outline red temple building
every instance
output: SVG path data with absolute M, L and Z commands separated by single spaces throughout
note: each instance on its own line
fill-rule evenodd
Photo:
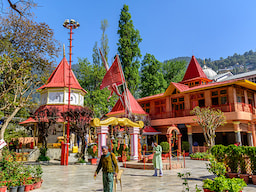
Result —
M 181 137 L 183 141 L 188 141 L 190 146 L 190 154 L 193 149 L 193 144 L 203 146 L 205 141 L 203 135 L 202 128 L 193 120 L 197 117 L 191 115 L 190 112 L 195 106 L 204 107 L 209 107 L 222 110 L 226 118 L 226 125 L 219 127 L 216 131 L 216 144 L 222 144 L 226 145 L 238 142 L 243 145 L 256 146 L 255 124 L 256 120 L 256 110 L 255 106 L 256 96 L 256 84 L 245 79 L 233 79 L 219 82 L 215 82 L 207 77 L 203 70 L 194 56 L 193 55 L 182 81 L 178 83 L 170 82 L 169 86 L 164 93 L 159 94 L 138 99 L 137 101 L 146 112 L 150 114 L 152 127 L 161 133 L 159 136 L 159 141 L 167 141 L 170 137 L 174 146 Z
M 48 143 L 57 143 L 57 136 L 63 136 L 66 134 L 65 121 L 61 116 L 61 112 L 66 112 L 68 109 L 69 75 L 69 65 L 65 57 L 64 57 L 48 79 L 47 83 L 37 89 L 40 93 L 40 107 L 34 112 L 36 113 L 45 109 L 51 109 L 55 108 L 59 112 L 55 115 L 59 117 L 57 120 L 57 125 L 52 128 L 48 137 Z M 81 109 L 84 105 L 84 96 L 87 92 L 81 87 L 74 74 L 71 69 L 70 87 L 71 85 L 70 105 L 70 109 Z M 31 117 L 19 124 L 26 125 L 34 125 L 34 135 L 35 137 L 38 129 L 37 125 L 38 121 Z

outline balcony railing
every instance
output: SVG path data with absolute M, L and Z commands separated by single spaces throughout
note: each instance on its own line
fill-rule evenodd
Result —
M 217 105 L 211 106 L 211 108 L 218 109 L 222 111 L 223 112 L 233 112 L 237 111 L 237 112 L 241 111 L 256 114 L 256 108 L 251 106 L 251 104 L 239 103 L 228 103 L 230 104 Z M 193 109 L 186 109 L 182 110 L 175 110 L 168 112 L 164 112 L 160 113 L 150 114 L 150 116 L 152 120 L 157 119 L 174 118 L 179 117 L 192 116 L 190 112 Z

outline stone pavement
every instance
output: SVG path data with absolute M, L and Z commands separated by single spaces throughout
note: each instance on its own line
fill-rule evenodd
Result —
M 184 173 L 188 171 L 191 173 L 189 180 L 190 191 L 195 191 L 196 183 L 201 189 L 202 185 L 202 180 L 206 178 L 212 178 L 212 176 L 207 170 L 205 165 L 207 161 L 200 161 L 186 159 L 186 168 L 182 169 L 164 170 L 164 177 L 156 177 L 150 176 L 153 174 L 153 170 L 130 169 L 121 167 L 124 171 L 122 178 L 123 192 L 168 192 L 182 192 L 183 188 L 182 183 L 182 179 L 178 178 L 177 175 L 178 172 Z M 44 182 L 41 188 L 33 191 L 36 192 L 93 192 L 102 191 L 102 183 L 101 172 L 97 177 L 95 181 L 93 176 L 96 166 L 92 165 L 71 165 L 67 166 L 53 165 L 46 165 L 48 166 L 43 166 L 44 174 L 43 176 Z M 250 185 L 243 190 L 243 192 L 256 192 L 256 185 Z M 117 191 L 121 191 L 118 183 Z

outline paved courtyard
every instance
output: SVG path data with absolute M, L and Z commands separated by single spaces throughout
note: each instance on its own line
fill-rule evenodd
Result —
M 190 191 L 195 191 L 196 184 L 201 188 L 203 179 L 213 177 L 208 172 L 205 165 L 207 161 L 186 160 L 186 169 L 177 169 L 169 170 L 164 172 L 164 177 L 156 177 L 150 176 L 153 174 L 153 170 L 127 169 L 121 167 L 124 171 L 122 178 L 123 192 L 154 192 L 158 191 L 165 192 L 182 192 L 183 188 L 181 179 L 177 177 L 177 173 L 180 172 L 184 173 L 188 171 L 192 173 L 189 180 Z M 51 165 L 46 165 L 48 166 L 43 166 L 44 174 L 43 178 L 44 182 L 41 188 L 33 191 L 36 192 L 87 192 L 102 191 L 102 183 L 101 172 L 97 177 L 95 181 L 93 176 L 96 166 L 90 165 L 71 165 L 67 166 Z M 249 184 L 242 192 L 256 192 L 256 185 Z M 121 191 L 119 183 L 118 185 L 117 191 Z

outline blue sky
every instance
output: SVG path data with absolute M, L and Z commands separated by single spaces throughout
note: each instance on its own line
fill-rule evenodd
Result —
M 100 42 L 101 34 L 100 26 L 102 19 L 108 19 L 109 26 L 106 32 L 109 39 L 109 46 L 110 50 L 109 57 L 110 62 L 117 52 L 117 43 L 119 38 L 117 34 L 119 17 L 123 4 L 127 4 L 129 8 L 135 28 L 139 30 L 142 40 L 140 46 L 142 57 L 147 53 L 152 54 L 160 61 L 182 56 L 190 56 L 194 55 L 201 58 L 210 58 L 214 60 L 223 57 L 231 56 L 235 53 L 242 54 L 246 51 L 252 50 L 256 51 L 256 0 L 250 0 L 245 1 L 239 0 L 138 0 L 96 0 L 92 1 L 86 0 L 37 0 L 39 6 L 34 10 L 37 21 L 45 22 L 55 31 L 55 37 L 62 44 L 68 45 L 68 30 L 61 26 L 66 18 L 77 20 L 82 26 L 74 31 L 73 54 L 75 64 L 77 61 L 77 57 L 88 58 L 92 62 L 92 49 L 96 41 Z

